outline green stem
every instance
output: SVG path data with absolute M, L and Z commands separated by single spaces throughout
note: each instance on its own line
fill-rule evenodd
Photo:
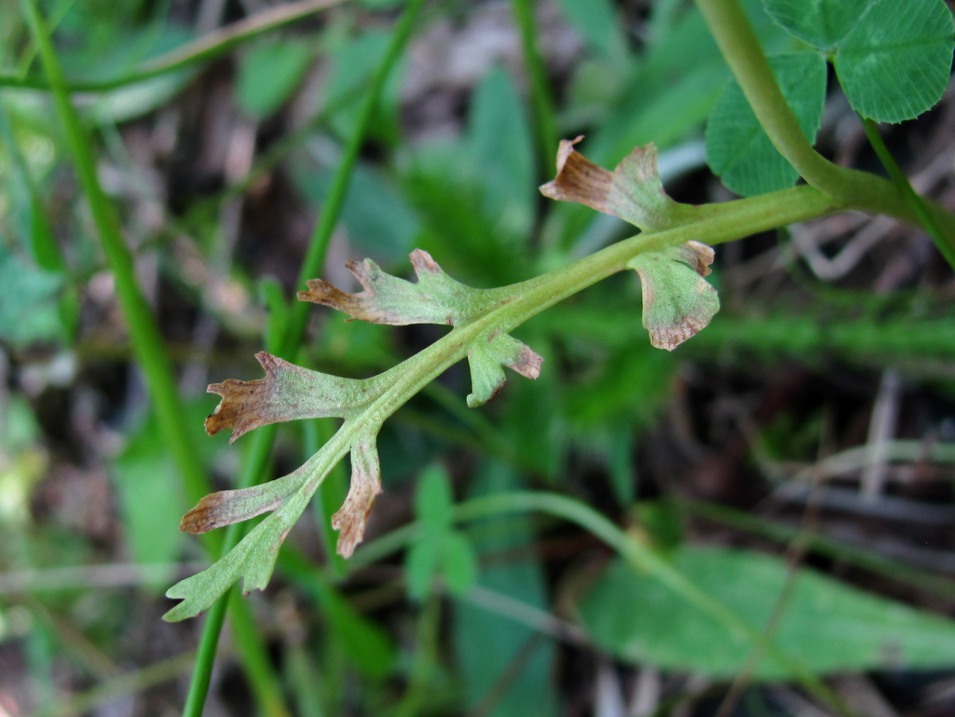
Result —
M 139 289 L 131 255 L 123 239 L 115 213 L 98 180 L 92 144 L 66 92 L 62 71 L 43 21 L 32 0 L 23 0 L 23 5 L 46 72 L 49 78 L 58 115 L 61 119 L 80 185 L 87 199 L 106 259 L 115 277 L 117 298 L 126 321 L 136 359 L 144 375 L 161 430 L 183 479 L 189 499 L 200 499 L 211 487 L 204 474 L 198 452 L 185 425 L 180 419 L 184 412 L 162 337 L 156 325 L 150 308 Z
M 804 135 L 792 110 L 784 98 L 757 37 L 737 0 L 695 0 L 722 54 L 758 120 L 774 146 L 807 183 L 838 201 L 859 210 L 877 214 L 889 214 L 910 223 L 922 224 L 919 211 L 909 204 L 901 190 L 891 183 L 865 172 L 839 167 L 817 153 Z M 925 211 L 946 238 L 948 245 L 955 247 L 955 216 L 935 203 L 923 199 Z
M 874 122 L 862 117 L 862 126 L 870 143 L 894 184 L 925 230 L 931 237 L 951 268 L 955 271 L 955 235 L 951 234 L 946 235 L 935 216 L 922 198 L 915 192 L 908 179 L 894 159 L 882 139 Z
M 549 171 L 552 159 L 557 150 L 559 140 L 555 110 L 549 89 L 545 68 L 538 49 L 536 27 L 533 9 L 533 0 L 513 0 L 512 4 L 514 15 L 520 30 L 524 60 L 530 83 L 536 138 L 538 145 L 538 168 L 545 172 Z
M 306 281 L 321 274 L 327 249 L 346 198 L 354 168 L 357 163 L 359 153 L 385 84 L 410 37 L 423 0 L 410 0 L 397 23 L 385 55 L 374 76 L 359 112 L 354 131 L 348 139 L 340 164 L 334 176 L 309 245 L 307 253 L 300 268 L 298 284 L 303 287 Z M 302 341 L 308 320 L 310 304 L 303 302 L 294 302 L 281 345 L 277 347 L 279 355 L 290 356 L 296 352 Z
M 64 83 L 68 93 L 81 92 L 103 92 L 150 79 L 165 74 L 185 69 L 200 62 L 216 58 L 249 39 L 308 17 L 320 11 L 341 4 L 346 0 L 304 0 L 298 2 L 279 5 L 206 34 L 200 38 L 169 51 L 147 62 L 139 69 L 108 80 Z M 52 83 L 39 78 L 5 74 L 0 74 L 0 87 L 14 87 L 30 89 L 52 90 Z
M 308 279 L 321 273 L 327 248 L 340 214 L 362 142 L 366 134 L 382 89 L 411 34 L 422 0 L 412 0 L 405 9 L 393 33 L 389 47 L 370 87 L 341 162 L 336 172 L 301 271 L 301 286 Z M 201 717 L 215 656 L 218 639 L 229 603 L 226 595 L 219 599 L 210 610 L 205 622 L 186 706 L 183 717 Z M 237 488 L 247 487 L 258 483 L 265 471 L 276 433 L 276 426 L 269 426 L 256 431 L 244 459 L 242 469 L 237 481 Z M 274 344 L 268 347 L 271 353 L 293 356 L 298 353 L 308 316 L 306 312 L 299 310 L 305 304 L 298 302 L 289 317 L 284 332 L 275 332 Z M 238 544 L 245 530 L 243 525 L 235 524 L 227 529 L 222 554 L 226 554 Z
M 182 478 L 186 496 L 194 502 L 212 490 L 204 471 L 203 463 L 187 426 L 181 419 L 185 412 L 164 343 L 149 306 L 139 289 L 131 255 L 123 239 L 115 212 L 98 179 L 92 141 L 86 132 L 68 94 L 63 73 L 44 22 L 33 0 L 22 0 L 22 5 L 48 79 L 81 187 L 86 196 L 103 250 L 115 278 L 118 303 L 125 318 L 137 362 L 143 373 L 163 439 Z M 266 665 L 264 649 L 254 630 L 242 635 L 240 654 L 247 665 Z M 275 679 L 264 677 L 254 683 L 260 687 L 270 685 L 264 692 L 255 692 L 262 706 L 274 704 L 278 699 Z M 215 553 L 222 542 L 219 537 L 204 540 L 206 550 Z
M 842 171 L 815 151 L 803 133 L 795 115 L 785 99 L 774 76 L 758 38 L 737 0 L 695 0 L 713 37 L 760 123 L 776 148 L 808 183 L 835 197 L 839 197 Z

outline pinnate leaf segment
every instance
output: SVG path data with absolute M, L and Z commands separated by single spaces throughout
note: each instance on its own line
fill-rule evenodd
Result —
M 382 487 L 376 437 L 385 419 L 455 361 L 468 358 L 472 387 L 466 403 L 477 408 L 493 398 L 506 382 L 505 367 L 534 380 L 541 371 L 542 357 L 510 333 L 519 323 L 563 297 L 536 300 L 531 289 L 546 277 L 496 289 L 475 289 L 450 278 L 427 252 L 416 250 L 409 257 L 417 280 L 413 282 L 388 274 L 369 259 L 347 265 L 363 289 L 350 294 L 320 279 L 311 280 L 297 298 L 337 309 L 355 320 L 391 325 L 434 324 L 451 326 L 450 333 L 423 351 L 379 375 L 364 379 L 342 378 L 297 366 L 266 352 L 255 355 L 266 375 L 254 381 L 227 380 L 209 386 L 209 392 L 221 395 L 221 403 L 205 422 L 208 434 L 230 428 L 232 440 L 262 425 L 301 419 L 329 417 L 343 419 L 337 433 L 297 471 L 258 486 L 209 494 L 184 516 L 180 528 L 196 534 L 270 513 L 221 559 L 207 569 L 172 586 L 166 596 L 182 600 L 164 616 L 173 622 L 200 614 L 240 579 L 246 592 L 268 585 L 281 544 L 326 476 L 345 455 L 350 454 L 351 484 L 343 506 L 331 519 L 339 535 L 337 551 L 348 558 L 362 540 L 368 515 Z M 620 218 L 645 231 L 659 231 L 698 220 L 704 208 L 676 203 L 665 194 L 656 167 L 656 148 L 652 145 L 634 150 L 612 171 L 596 166 L 573 148 L 580 139 L 560 143 L 555 179 L 541 187 L 542 194 L 554 199 L 579 203 Z M 681 245 L 640 253 L 621 266 L 635 269 L 642 284 L 643 322 L 655 347 L 671 350 L 709 324 L 720 305 L 714 289 L 704 280 L 714 256 L 711 247 L 691 240 Z

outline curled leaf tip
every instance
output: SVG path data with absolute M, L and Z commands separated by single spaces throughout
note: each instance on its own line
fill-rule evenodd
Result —
M 356 293 L 346 293 L 320 278 L 307 281 L 308 290 L 298 293 L 299 300 L 325 305 L 348 314 L 351 318 L 373 323 L 396 325 L 425 323 L 455 325 L 471 306 L 476 291 L 450 278 L 426 251 L 415 249 L 409 257 L 418 281 L 412 282 L 390 275 L 369 259 L 359 262 L 348 262 L 347 267 L 364 289 Z
M 491 400 L 501 391 L 506 381 L 506 376 L 502 367 L 508 367 L 528 379 L 536 379 L 540 374 L 543 358 L 524 343 L 507 334 L 496 334 L 492 333 L 475 341 L 468 353 L 472 385 L 472 392 L 466 398 L 468 406 L 474 408 L 479 407 Z
M 663 229 L 687 220 L 697 208 L 675 202 L 665 193 L 657 168 L 657 149 L 653 143 L 633 149 L 616 167 L 612 172 L 595 164 L 574 148 L 583 136 L 579 136 L 572 140 L 561 140 L 557 156 L 557 174 L 553 181 L 540 186 L 541 193 L 552 199 L 582 204 L 603 213 L 615 216 L 645 231 Z
M 367 399 L 367 381 L 339 377 L 303 368 L 266 352 L 258 352 L 255 357 L 266 372 L 264 378 L 248 381 L 231 379 L 208 386 L 208 392 L 220 395 L 222 399 L 216 409 L 205 421 L 206 432 L 212 435 L 225 428 L 232 429 L 231 442 L 250 430 L 267 424 L 308 418 L 331 417 L 346 417 Z
M 539 190 L 545 196 L 554 200 L 580 203 L 600 211 L 606 211 L 605 199 L 612 182 L 612 173 L 593 163 L 575 149 L 575 145 L 583 140 L 584 136 L 580 135 L 572 140 L 561 140 L 557 154 L 557 174 L 553 180 L 540 186 Z
M 351 557 L 358 544 L 362 542 L 368 517 L 375 499 L 382 491 L 380 476 L 380 463 L 373 439 L 356 443 L 351 452 L 352 473 L 349 490 L 345 501 L 340 510 L 332 516 L 332 527 L 339 531 L 337 553 L 346 558 Z
M 222 382 L 209 385 L 206 392 L 220 395 L 222 399 L 214 411 L 205 421 L 205 429 L 209 435 L 213 435 L 226 428 L 232 429 L 230 443 L 248 431 L 272 421 L 268 420 L 264 407 L 271 403 L 275 387 L 274 377 L 278 366 L 286 362 L 266 352 L 258 352 L 255 357 L 267 374 L 264 378 L 251 381 L 228 379 Z
M 220 526 L 214 517 L 218 512 L 224 500 L 224 492 L 221 491 L 204 496 L 200 502 L 182 517 L 179 527 L 180 531 L 192 534 L 203 534 Z

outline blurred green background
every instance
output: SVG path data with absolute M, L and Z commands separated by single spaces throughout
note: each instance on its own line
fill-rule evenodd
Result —
M 637 277 L 616 276 L 539 316 L 515 333 L 546 359 L 537 382 L 510 376 L 505 390 L 482 410 L 467 409 L 468 371 L 458 364 L 390 419 L 378 438 L 385 490 L 374 507 L 365 544 L 348 564 L 330 556 L 328 519 L 348 487 L 345 467 L 332 476 L 288 540 L 269 590 L 246 597 L 251 621 L 240 629 L 264 645 L 265 665 L 249 667 L 229 629 L 220 644 L 206 715 L 659 715 L 802 714 L 807 674 L 824 676 L 856 713 L 943 714 L 955 709 L 950 687 L 955 676 L 955 508 L 952 504 L 955 452 L 955 279 L 922 232 L 884 219 L 842 214 L 719 247 L 713 270 L 723 307 L 709 328 L 671 354 L 651 349 L 641 325 Z M 0 2 L 0 715 L 175 715 L 183 708 L 202 620 L 164 624 L 166 587 L 209 564 L 200 542 L 177 531 L 180 517 L 194 502 L 156 421 L 117 292 L 20 4 Z M 393 0 L 287 4 L 247 0 L 58 0 L 39 4 L 92 144 L 97 175 L 114 209 L 184 403 L 181 418 L 211 487 L 231 487 L 248 453 L 201 428 L 216 403 L 207 383 L 261 375 L 253 357 L 288 313 L 314 227 L 404 2 Z M 731 198 L 705 166 L 703 123 L 730 75 L 697 12 L 681 0 L 450 1 L 425 3 L 368 128 L 323 273 L 331 282 L 350 288 L 345 261 L 367 257 L 405 277 L 412 248 L 426 249 L 453 278 L 481 288 L 513 283 L 567 263 L 629 234 L 627 225 L 581 207 L 548 203 L 535 189 L 553 175 L 556 139 L 586 134 L 581 151 L 609 168 L 639 143 L 656 142 L 665 185 L 678 200 L 700 203 Z M 470 517 L 456 502 L 526 490 L 553 492 L 601 514 L 802 666 L 803 679 L 652 574 L 636 572 L 591 532 L 540 505 Z M 300 360 L 325 372 L 361 378 L 387 369 L 442 335 L 440 327 L 372 327 L 315 306 Z M 955 210 L 955 107 L 949 97 L 916 122 L 887 128 L 885 138 L 919 190 Z M 859 124 L 836 89 L 829 89 L 819 142 L 824 152 L 847 166 L 877 167 Z M 317 449 L 328 427 L 305 422 L 281 427 L 267 475 L 283 476 Z M 785 49 L 790 39 L 752 2 L 745 5 L 766 48 Z

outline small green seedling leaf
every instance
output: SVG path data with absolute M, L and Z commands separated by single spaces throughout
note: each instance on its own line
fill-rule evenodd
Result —
M 422 600 L 428 593 L 434 580 L 443 575 L 447 588 L 456 594 L 462 594 L 472 585 L 477 575 L 477 561 L 469 540 L 461 533 L 453 529 L 452 512 L 453 505 L 450 482 L 446 472 L 436 466 L 426 470 L 420 478 L 415 497 L 415 510 L 418 521 L 418 530 L 409 548 L 405 562 L 405 576 L 408 595 L 415 600 Z
M 657 168 L 657 151 L 654 144 L 634 148 L 611 172 L 595 164 L 573 148 L 583 137 L 579 136 L 573 140 L 561 140 L 557 156 L 557 174 L 554 180 L 541 186 L 540 192 L 551 199 L 582 204 L 603 213 L 615 216 L 645 231 L 659 230 L 690 221 L 697 216 L 697 207 L 677 203 L 665 193 Z
M 783 189 L 793 185 L 798 177 L 797 172 L 775 148 L 759 123 L 737 83 L 732 80 L 722 93 L 708 119 L 706 130 L 707 160 L 712 170 L 719 176 L 726 187 L 741 195 L 755 195 Z M 816 53 L 799 53 L 772 57 L 769 61 L 784 97 L 794 112 L 804 135 L 813 142 L 820 123 L 825 98 L 826 80 L 826 61 Z
M 415 513 L 423 529 L 439 533 L 449 528 L 452 523 L 452 510 L 453 500 L 450 483 L 446 472 L 438 466 L 431 466 L 424 471 L 418 480 L 414 501 Z
M 301 81 L 314 55 L 314 51 L 307 42 L 283 40 L 257 45 L 240 62 L 236 86 L 238 104 L 245 113 L 259 119 L 268 117 L 287 101 Z
M 442 563 L 442 570 L 447 587 L 454 595 L 463 595 L 475 583 L 478 573 L 478 564 L 474 548 L 467 536 L 460 532 L 456 531 L 448 534 L 443 544 Z
M 719 309 L 719 300 L 716 290 L 702 278 L 709 274 L 714 255 L 713 249 L 699 242 L 692 241 L 683 245 L 659 251 L 640 254 L 627 264 L 640 275 L 643 300 L 643 325 L 649 331 L 651 344 L 658 348 L 672 350 L 707 326 Z
M 441 545 L 439 541 L 432 538 L 427 539 L 416 539 L 410 544 L 404 563 L 404 573 L 407 593 L 412 600 L 421 601 L 428 595 L 433 581 L 439 571 L 441 556 Z

